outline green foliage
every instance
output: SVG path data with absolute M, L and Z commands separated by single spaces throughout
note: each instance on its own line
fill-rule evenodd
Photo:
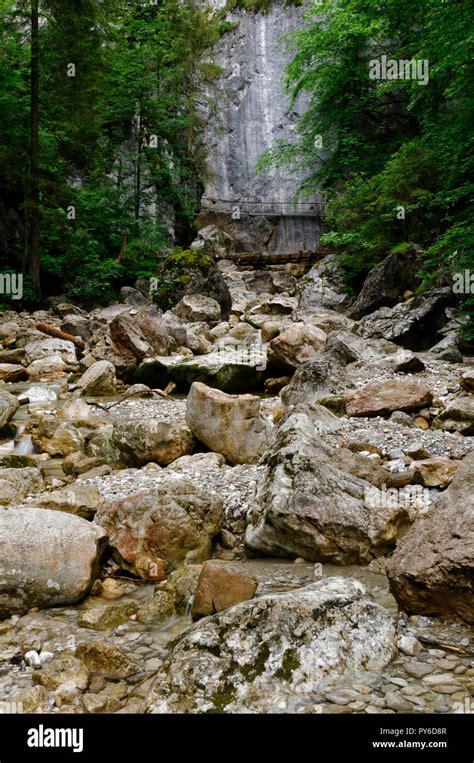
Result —
M 187 245 L 193 233 L 192 223 L 198 210 L 203 178 L 202 125 L 197 114 L 198 84 L 203 78 L 212 79 L 220 75 L 221 68 L 211 62 L 201 63 L 202 54 L 218 39 L 224 19 L 193 0 L 162 0 L 159 4 L 131 3 L 127 0 L 40 0 L 40 162 L 42 279 L 45 294 L 57 294 L 87 305 L 112 299 L 121 283 L 132 283 L 137 276 L 154 275 L 160 256 L 173 245 L 169 224 L 174 221 L 178 244 Z M 0 23 L 0 124 L 0 266 L 24 271 L 28 252 L 28 231 L 25 222 L 28 210 L 29 166 L 29 2 L 5 0 Z
M 177 249 L 163 259 L 158 272 L 158 287 L 152 294 L 153 301 L 163 310 L 169 309 L 175 305 L 181 297 L 190 279 L 190 271 L 195 268 L 209 269 L 213 265 L 213 260 L 206 254 L 200 251 L 194 250 L 183 250 Z
M 212 81 L 219 78 L 223 73 L 223 68 L 215 63 L 208 62 L 204 62 L 200 64 L 199 68 L 205 78 L 206 79 Z
M 472 127 L 474 116 L 472 43 L 474 30 L 473 5 L 460 7 L 456 0 L 421 0 L 416 3 L 402 3 L 398 0 L 323 0 L 319 6 L 309 6 L 304 25 L 286 38 L 293 58 L 287 69 L 286 84 L 293 100 L 304 92 L 308 98 L 308 107 L 300 120 L 297 142 L 276 144 L 260 161 L 261 171 L 272 165 L 291 165 L 304 173 L 301 195 L 322 188 L 328 203 L 328 231 L 322 240 L 339 250 L 349 288 L 359 287 L 369 269 L 390 252 L 404 251 L 415 244 L 423 250 L 419 263 L 423 287 L 449 281 L 458 268 L 474 269 L 473 240 L 473 193 L 474 160 Z M 384 55 L 397 60 L 429 60 L 429 82 L 423 86 L 415 79 L 374 80 L 369 77 L 369 62 Z M 464 301 L 466 309 L 473 306 L 471 296 Z
M 271 10 L 274 0 L 227 0 L 226 6 L 226 10 L 231 11 L 237 8 L 256 13 L 260 13 L 264 14 Z M 305 4 L 305 0 L 285 0 L 285 6 L 289 7 L 292 6 L 300 7 Z
M 0 461 L 0 466 L 3 468 L 24 468 L 28 467 L 32 465 L 31 460 L 28 456 L 11 455 L 3 457 Z
M 243 9 L 247 11 L 252 11 L 255 13 L 265 13 L 269 11 L 272 5 L 273 0 L 227 0 L 226 9 L 230 11 L 237 9 L 235 8 Z

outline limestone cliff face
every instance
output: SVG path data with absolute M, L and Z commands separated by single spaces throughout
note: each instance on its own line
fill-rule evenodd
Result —
M 302 24 L 304 8 L 284 5 L 283 0 L 275 0 L 270 11 L 264 14 L 238 9 L 226 18 L 236 23 L 235 28 L 222 36 L 209 57 L 221 70 L 221 76 L 204 86 L 203 106 L 206 125 L 204 137 L 207 155 L 207 182 L 202 201 L 201 225 L 213 221 L 225 227 L 237 237 L 237 249 L 279 252 L 312 251 L 319 239 L 318 198 L 297 204 L 293 201 L 299 178 L 280 168 L 257 174 L 256 163 L 263 153 L 280 139 L 286 140 L 295 136 L 298 117 L 304 106 L 302 100 L 291 108 L 282 83 L 285 66 L 291 58 L 281 37 Z M 214 0 L 213 7 L 224 7 L 222 0 Z

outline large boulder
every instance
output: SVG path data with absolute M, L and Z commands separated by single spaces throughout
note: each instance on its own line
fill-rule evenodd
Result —
M 16 613 L 22 614 L 32 607 L 45 607 L 72 604 L 78 601 L 87 594 L 98 572 L 98 563 L 106 541 L 105 532 L 98 526 L 78 517 L 56 511 L 36 508 L 0 509 L 0 620 Z
M 269 360 L 285 368 L 296 368 L 307 361 L 321 353 L 325 348 L 327 336 L 325 332 L 314 326 L 302 324 L 296 324 L 286 329 L 269 343 L 268 354 Z
M 226 211 L 218 211 L 203 206 L 196 220 L 196 226 L 201 229 L 208 226 L 217 227 L 229 235 L 235 245 L 236 250 L 240 253 L 247 252 L 264 252 L 276 238 L 276 227 L 267 217 L 250 215 L 241 210 L 239 219 L 235 219 Z
M 211 540 L 221 529 L 223 519 L 222 502 L 219 497 L 181 475 L 171 474 L 163 477 L 161 485 L 140 491 L 125 498 L 105 503 L 97 512 L 96 522 L 106 529 L 112 546 L 121 564 L 139 577 L 158 580 L 163 579 L 168 567 L 174 569 L 181 565 L 201 562 L 209 558 L 211 550 Z
M 168 355 L 177 350 L 177 345 L 175 339 L 170 335 L 169 328 L 163 320 L 161 311 L 154 305 L 150 305 L 145 307 L 140 307 L 136 312 L 135 319 L 145 342 L 149 345 L 151 354 L 164 355 Z
M 209 387 L 196 381 L 192 386 L 187 399 L 186 416 L 187 423 L 195 437 L 213 451 L 224 455 L 231 464 L 253 463 L 257 461 L 268 445 L 271 435 L 271 428 L 260 412 L 260 398 L 252 395 L 230 395 Z
M 61 330 L 73 336 L 78 336 L 86 341 L 90 338 L 92 333 L 91 322 L 87 316 L 71 314 L 70 313 L 65 317 L 61 325 Z
M 115 425 L 111 443 L 121 454 L 124 462 L 132 466 L 142 466 L 150 462 L 154 462 L 165 466 L 180 457 L 191 453 L 195 445 L 194 437 L 184 421 L 171 421 L 164 417 L 163 419 L 155 418 L 122 421 Z
M 353 386 L 346 372 L 337 355 L 329 352 L 313 358 L 298 367 L 291 379 L 290 383 L 282 390 L 281 395 L 282 399 L 286 406 L 302 403 L 312 404 L 324 401 L 330 396 L 337 395 L 343 390 Z
M 221 309 L 219 304 L 216 300 L 201 294 L 184 295 L 181 300 L 173 307 L 173 312 L 182 320 L 186 322 L 196 322 L 203 321 L 209 323 L 215 323 L 220 321 L 221 315 Z
M 267 296 L 257 301 L 253 300 L 251 306 L 249 306 L 245 312 L 245 321 L 256 328 L 261 328 L 265 323 L 272 322 L 280 326 L 280 330 L 291 323 L 291 316 L 298 304 L 296 298 L 282 295 L 269 297 Z
M 394 305 L 406 290 L 414 289 L 418 284 L 417 272 L 419 268 L 415 250 L 410 250 L 403 253 L 394 253 L 389 255 L 377 266 L 370 271 L 365 280 L 360 293 L 348 313 L 353 318 L 358 319 L 367 314 L 372 312 L 381 307 Z
M 163 310 L 174 306 L 186 295 L 205 295 L 217 301 L 220 306 L 222 319 L 227 319 L 230 313 L 231 305 L 231 296 L 226 282 L 213 257 L 202 250 L 197 249 L 179 252 L 168 256 L 162 261 L 152 284 L 153 299 Z
M 238 603 L 252 599 L 257 589 L 257 581 L 255 577 L 248 573 L 243 565 L 217 560 L 211 560 L 204 563 L 198 579 L 196 590 L 194 595 L 191 613 L 193 619 L 196 620 L 234 606 Z
M 334 310 L 343 310 L 349 302 L 349 296 L 344 287 L 344 274 L 338 255 L 330 254 L 326 256 L 309 271 L 303 280 L 300 289 L 300 296 L 299 315 L 302 317 L 326 308 Z
M 44 381 L 54 380 L 59 376 L 67 372 L 68 366 L 67 364 L 59 354 L 55 354 L 33 361 L 27 368 L 28 377 L 33 380 Z
M 245 540 L 248 547 L 267 556 L 286 557 L 302 557 L 309 560 L 344 564 L 369 563 L 373 557 L 386 553 L 395 544 L 398 533 L 403 531 L 412 518 L 404 505 L 386 505 L 385 501 L 373 502 L 365 499 L 370 496 L 371 484 L 344 471 L 337 464 L 344 465 L 340 458 L 336 461 L 334 451 L 323 444 L 319 419 L 308 408 L 298 407 L 281 422 L 274 444 L 265 457 L 266 467 L 260 481 L 255 502 L 248 514 Z
M 450 288 L 443 288 L 412 298 L 393 307 L 382 307 L 361 320 L 358 333 L 363 338 L 381 337 L 415 351 L 425 350 L 429 348 L 438 340 L 440 331 L 448 320 L 446 308 L 455 302 L 455 296 Z
M 150 301 L 144 293 L 138 289 L 133 287 L 127 286 L 123 286 L 120 290 L 120 302 L 131 306 L 132 307 L 138 307 L 150 305 Z
M 125 381 L 129 381 L 139 362 L 137 355 L 123 344 L 116 345 L 112 338 L 110 324 L 113 320 L 110 323 L 100 326 L 95 331 L 89 342 L 89 347 L 90 353 L 87 357 L 91 364 L 97 361 L 105 360 L 112 363 L 115 368 L 117 377 Z M 129 308 L 122 305 L 105 308 L 104 312 L 115 307 L 123 308 L 119 315 L 123 314 L 123 309 L 128 312 Z M 143 341 L 141 334 L 138 341 Z M 117 327 L 115 332 L 119 333 Z
M 240 604 L 197 623 L 178 640 L 170 656 L 160 668 L 145 704 L 145 711 L 152 713 L 205 713 L 266 712 L 290 710 L 300 696 L 315 692 L 327 677 L 346 676 L 359 670 L 381 671 L 396 654 L 394 621 L 387 611 L 369 599 L 362 585 L 357 581 L 338 578 L 330 578 L 287 593 L 266 595 Z
M 22 468 L 6 468 L 0 469 L 0 505 L 7 505 L 14 502 L 19 503 L 30 494 L 40 492 L 44 487 L 44 485 L 41 473 L 36 467 L 24 467 Z
M 0 430 L 4 429 L 18 408 L 19 407 L 19 403 L 16 397 L 8 392 L 0 389 Z
M 466 457 L 457 471 L 450 486 L 426 515 L 417 518 L 408 532 L 401 540 L 387 566 L 390 588 L 401 609 L 407 612 L 461 619 L 474 624 L 474 491 L 473 486 L 474 452 Z
M 114 318 L 110 324 L 110 332 L 111 338 L 116 348 L 123 354 L 131 353 L 138 361 L 146 356 L 150 349 L 149 345 L 144 338 L 140 328 L 137 323 L 134 316 L 126 313 L 122 313 Z
M 232 237 L 223 230 L 215 225 L 207 225 L 199 230 L 196 239 L 191 246 L 191 249 L 196 251 L 203 250 L 208 254 L 215 258 L 226 258 L 234 252 L 234 243 Z
M 67 512 L 87 519 L 92 520 L 98 508 L 102 502 L 101 496 L 96 486 L 85 482 L 78 481 L 65 488 L 39 494 L 34 497 L 34 504 L 38 507 Z
M 95 363 L 87 369 L 85 373 L 80 378 L 77 383 L 82 395 L 86 396 L 105 395 L 113 395 L 116 391 L 116 379 L 114 365 L 108 361 L 104 360 Z
M 418 379 L 412 378 L 405 379 L 393 379 L 371 382 L 356 390 L 350 391 L 346 397 L 346 407 L 348 416 L 380 416 L 387 415 L 395 411 L 411 411 L 431 406 L 433 395 L 425 383 Z
M 374 337 L 370 339 L 365 339 L 350 331 L 338 331 L 331 334 L 328 339 L 327 350 L 334 358 L 344 365 L 354 362 L 362 362 L 376 373 L 383 370 L 391 372 L 412 373 L 423 371 L 425 367 L 423 361 L 410 350 L 402 349 L 394 343 L 380 338 Z
M 435 419 L 433 423 L 433 429 L 441 429 L 451 432 L 458 432 L 468 436 L 474 434 L 474 396 L 463 396 L 457 398 L 449 403 L 446 407 Z
M 175 357 L 158 357 L 147 359 L 140 364 L 135 373 L 134 380 L 154 387 L 164 388 L 170 381 L 176 384 L 178 391 L 187 391 L 194 382 L 200 382 L 229 393 L 238 393 L 262 387 L 267 363 L 265 348 L 261 346 L 251 347 L 236 346 L 215 351 L 208 354 L 187 359 L 181 356 Z
M 59 355 L 65 363 L 73 364 L 76 363 L 76 352 L 74 344 L 70 341 L 56 338 L 50 338 L 32 342 L 26 345 L 25 350 L 25 359 L 28 366 L 35 361 L 43 359 L 53 355 Z
M 43 414 L 37 414 L 33 423 L 32 436 L 32 443 L 41 453 L 47 453 L 52 456 L 66 456 L 72 453 L 83 450 L 84 444 L 84 438 L 79 429 L 67 422 L 62 422 L 53 414 L 45 413 Z

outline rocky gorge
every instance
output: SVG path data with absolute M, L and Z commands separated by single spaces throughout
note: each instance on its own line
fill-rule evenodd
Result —
M 472 627 L 474 619 L 474 493 L 473 489 L 474 361 L 463 341 L 462 323 L 447 287 L 418 295 L 403 282 L 397 297 L 381 298 L 388 273 L 375 267 L 354 302 L 343 290 L 338 265 L 331 253 L 310 265 L 270 265 L 261 269 L 235 263 L 231 235 L 207 225 L 192 246 L 212 258 L 212 279 L 192 276 L 175 307 L 163 311 L 156 303 L 150 282 L 122 288 L 119 301 L 91 311 L 52 298 L 47 309 L 31 313 L 5 310 L 0 317 L 0 681 L 2 701 L 27 713 L 289 713 L 472 713 L 474 690 Z M 391 272 L 407 264 L 393 254 Z

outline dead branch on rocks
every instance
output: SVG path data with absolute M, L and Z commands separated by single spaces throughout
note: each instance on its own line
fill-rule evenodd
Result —
M 52 337 L 61 339 L 72 342 L 77 348 L 81 350 L 85 348 L 85 342 L 81 338 L 77 336 L 73 336 L 67 333 L 62 331 L 56 327 L 48 324 L 42 323 L 36 323 L 36 329 L 41 332 Z

